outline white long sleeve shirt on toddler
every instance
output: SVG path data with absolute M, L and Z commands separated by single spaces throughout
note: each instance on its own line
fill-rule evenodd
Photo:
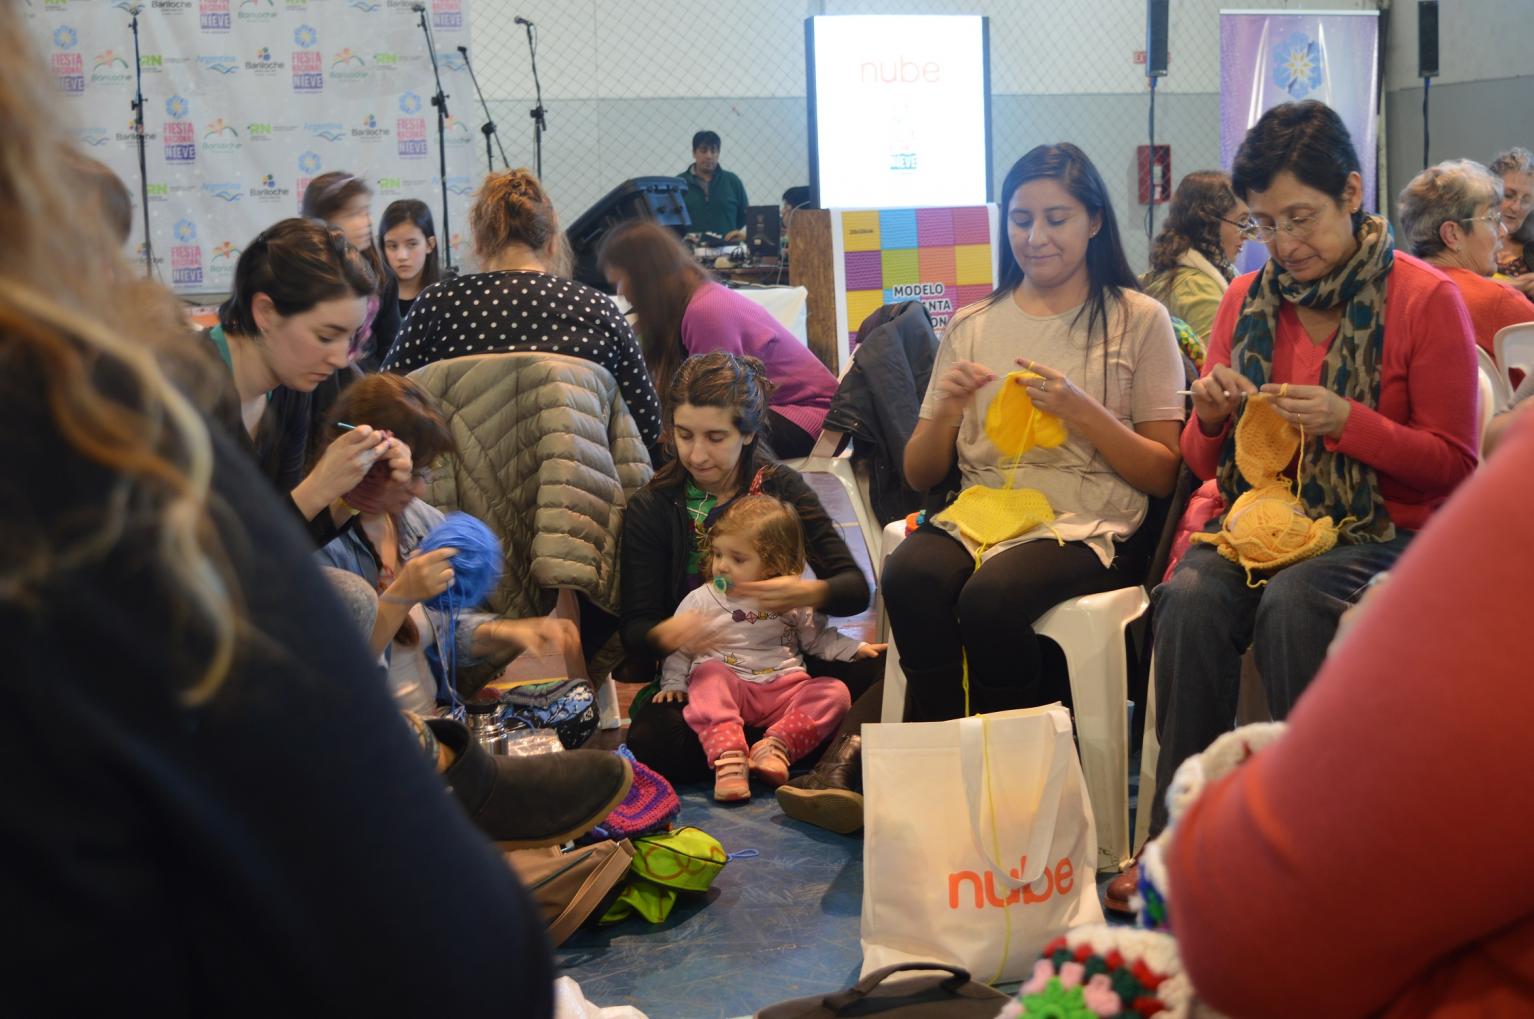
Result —
M 731 667 L 742 680 L 766 684 L 784 675 L 805 670 L 803 655 L 807 653 L 822 659 L 852 661 L 863 642 L 847 636 L 829 624 L 827 615 L 805 607 L 779 612 L 764 611 L 752 600 L 735 598 L 709 584 L 691 591 L 677 607 L 677 614 L 690 611 L 725 620 L 716 648 L 695 656 L 680 650 L 667 657 L 662 667 L 660 689 L 664 691 L 685 691 L 690 672 L 699 663 L 718 659 Z

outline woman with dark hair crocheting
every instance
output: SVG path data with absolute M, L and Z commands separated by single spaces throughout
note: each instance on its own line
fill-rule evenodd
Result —
M 1192 388 L 1194 411 L 1180 441 L 1184 458 L 1197 477 L 1217 479 L 1225 510 L 1217 533 L 1203 534 L 1153 596 L 1155 687 L 1160 745 L 1157 788 L 1168 789 L 1178 765 L 1229 728 L 1236 714 L 1242 655 L 1252 645 L 1273 718 L 1284 719 L 1320 667 L 1343 610 L 1359 598 L 1370 578 L 1388 568 L 1477 463 L 1477 363 L 1469 318 L 1458 289 L 1438 271 L 1395 249 L 1385 218 L 1364 212 L 1360 163 L 1341 117 L 1321 103 L 1310 101 L 1273 107 L 1249 130 L 1234 160 L 1234 190 L 1247 201 L 1271 258 L 1261 271 L 1237 278 L 1221 303 L 1203 376 Z M 1123 908 L 1130 877 L 1110 887 L 1109 906 Z M 1166 826 L 1166 802 L 1153 800 L 1152 832 Z

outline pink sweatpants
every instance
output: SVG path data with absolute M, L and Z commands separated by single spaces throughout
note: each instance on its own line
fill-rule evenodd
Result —
M 745 682 L 723 661 L 707 661 L 696 666 L 689 676 L 688 699 L 683 714 L 688 724 L 699 736 L 710 768 L 721 754 L 733 750 L 748 750 L 743 726 L 765 726 L 767 734 L 782 740 L 792 761 L 805 756 L 835 731 L 850 708 L 850 694 L 844 683 L 829 677 L 811 677 L 802 671 L 788 674 L 766 683 Z

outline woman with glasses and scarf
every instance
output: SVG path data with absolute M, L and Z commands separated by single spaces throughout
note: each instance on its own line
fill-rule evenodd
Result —
M 236 265 L 231 296 L 220 308 L 218 325 L 207 334 L 230 373 L 239 406 L 239 426 L 233 430 L 257 460 L 263 472 L 290 500 L 318 545 L 329 541 L 353 513 L 341 500 L 382 459 L 396 480 L 407 483 L 412 469 L 409 448 L 364 424 L 346 431 L 327 446 L 307 472 L 312 392 L 354 361 L 361 329 L 378 280 L 369 265 L 340 229 L 293 217 L 266 229 L 244 249 Z
M 1249 212 L 1245 203 L 1234 194 L 1229 177 L 1220 171 L 1199 171 L 1187 174 L 1178 185 L 1165 222 L 1151 249 L 1151 270 L 1139 279 L 1144 290 L 1190 327 L 1197 339 L 1191 350 L 1183 348 L 1196 367 L 1202 368 L 1216 312 L 1235 272 L 1233 263 L 1250 231 Z
M 1447 161 L 1423 171 L 1398 196 L 1398 216 L 1405 246 L 1411 253 L 1444 272 L 1459 289 L 1469 311 L 1476 341 L 1490 355 L 1494 356 L 1493 339 L 1497 331 L 1510 324 L 1534 321 L 1534 304 L 1513 286 L 1492 279 L 1507 231 L 1502 210 L 1503 182 L 1476 161 Z
M 1468 314 L 1456 286 L 1415 256 L 1394 251 L 1387 221 L 1363 211 L 1360 163 L 1345 126 L 1332 109 L 1310 100 L 1271 108 L 1248 133 L 1233 162 L 1233 190 L 1246 201 L 1271 258 L 1262 269 L 1233 281 L 1216 317 L 1203 377 L 1192 386 L 1193 416 L 1182 433 L 1181 452 L 1196 476 L 1216 479 L 1227 509 L 1249 485 L 1237 469 L 1235 429 L 1257 393 L 1268 394 L 1279 418 L 1300 431 L 1297 492 L 1310 521 L 1329 516 L 1339 529 L 1335 548 L 1254 578 L 1207 544 L 1195 544 L 1154 594 L 1155 672 L 1159 738 L 1158 789 L 1169 789 L 1178 765 L 1232 726 L 1236 712 L 1243 652 L 1253 645 L 1272 716 L 1282 720 L 1320 667 L 1343 610 L 1359 597 L 1369 579 L 1389 566 L 1477 463 L 1477 362 Z M 1154 798 L 1153 834 L 1167 823 L 1161 796 Z

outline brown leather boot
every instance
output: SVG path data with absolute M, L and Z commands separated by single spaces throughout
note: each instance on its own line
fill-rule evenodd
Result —
M 859 830 L 863 823 L 863 798 L 861 792 L 861 740 L 858 734 L 850 733 L 845 735 L 825 754 L 812 772 L 794 779 L 777 789 L 776 795 L 781 808 L 787 816 L 842 834 L 850 834 Z
M 1139 873 L 1139 866 L 1136 861 L 1108 883 L 1104 893 L 1104 905 L 1106 909 L 1117 913 L 1133 915 L 1135 911 L 1130 904 L 1132 897 L 1138 893 Z

